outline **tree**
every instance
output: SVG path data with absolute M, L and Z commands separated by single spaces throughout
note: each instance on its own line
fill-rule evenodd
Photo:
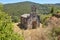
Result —
M 52 7 L 50 13 L 54 13 L 54 7 Z

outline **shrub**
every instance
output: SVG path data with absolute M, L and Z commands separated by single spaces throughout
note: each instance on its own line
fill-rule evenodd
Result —
M 23 36 L 21 35 L 19 35 L 13 32 L 13 25 L 11 24 L 13 24 L 10 16 L 7 15 L 9 14 L 4 13 L 0 8 L 0 40 L 23 40 Z

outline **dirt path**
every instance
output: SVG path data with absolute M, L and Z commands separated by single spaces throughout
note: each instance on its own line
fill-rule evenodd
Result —
M 42 28 L 42 24 L 40 24 L 40 27 L 36 29 L 26 30 L 22 30 L 16 25 L 19 23 L 15 23 L 14 26 L 14 32 L 18 33 L 19 34 L 23 34 L 25 40 L 47 40 L 45 33 L 47 30 L 47 29 Z

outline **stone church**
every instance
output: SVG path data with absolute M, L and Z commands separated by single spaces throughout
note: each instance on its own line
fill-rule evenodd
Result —
M 27 14 L 25 14 L 21 15 L 21 24 L 23 28 L 28 29 L 34 29 L 40 26 L 40 14 L 39 16 L 36 12 L 36 10 L 37 9 L 34 4 L 31 8 L 31 13 Z

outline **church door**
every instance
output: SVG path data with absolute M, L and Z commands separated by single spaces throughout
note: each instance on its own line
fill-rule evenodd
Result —
M 35 29 L 37 25 L 37 23 L 38 22 L 34 21 L 32 23 L 32 29 Z

